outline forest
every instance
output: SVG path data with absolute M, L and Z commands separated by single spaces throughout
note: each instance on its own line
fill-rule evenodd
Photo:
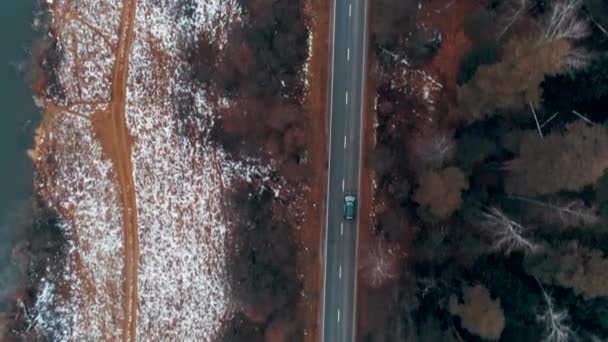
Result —
M 368 148 L 365 160 L 375 183 L 372 208 L 373 225 L 369 231 L 371 248 L 360 257 L 360 284 L 358 322 L 358 341 L 604 341 L 608 339 L 608 283 L 604 272 L 608 264 L 608 156 L 607 97 L 608 3 L 602 0 L 478 0 L 446 1 L 383 0 L 370 2 L 370 48 L 368 66 L 372 91 L 368 99 L 375 106 L 369 111 L 375 120 L 374 147 Z
M 235 226 L 228 245 L 232 295 L 236 301 L 238 309 L 235 317 L 226 323 L 220 341 L 303 341 L 304 320 L 297 309 L 303 283 L 297 269 L 296 254 L 298 247 L 295 230 L 302 223 L 301 210 L 293 204 L 302 199 L 302 186 L 308 182 L 310 164 L 307 160 L 310 115 L 303 105 L 306 75 L 301 71 L 308 57 L 308 18 L 304 13 L 304 0 L 239 0 L 243 13 L 242 21 L 232 26 L 225 44 L 221 50 L 209 42 L 209 37 L 199 37 L 198 44 L 190 49 L 188 56 L 193 70 L 191 77 L 211 92 L 227 99 L 231 104 L 220 110 L 211 133 L 213 143 L 218 144 L 235 160 L 248 160 L 270 169 L 267 179 L 256 178 L 240 182 L 228 190 L 227 198 L 229 214 Z
M 54 213 L 45 209 L 44 203 L 37 200 L 32 203 L 24 203 L 16 212 L 14 222 L 0 226 L 0 236 L 3 246 L 11 246 L 11 248 L 3 248 L 3 255 L 0 255 L 0 260 L 6 261 L 2 271 L 0 306 L 0 335 L 4 341 L 37 341 L 41 340 L 39 335 L 31 326 L 28 308 L 34 307 L 41 284 L 44 278 L 53 274 L 59 274 L 65 265 L 68 245 L 58 219 Z

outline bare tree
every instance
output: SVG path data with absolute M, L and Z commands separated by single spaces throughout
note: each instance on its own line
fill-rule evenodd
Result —
M 560 1 L 556 1 L 545 18 L 542 27 L 542 33 L 538 40 L 540 44 L 561 39 L 576 40 L 584 38 L 590 35 L 591 31 L 587 19 L 580 15 L 583 2 L 582 0 L 564 0 Z
M 442 307 L 446 306 L 448 297 L 447 294 L 450 289 L 450 287 L 446 280 L 433 274 L 425 277 L 420 277 L 416 279 L 416 293 L 419 298 L 424 299 L 428 297 L 434 297 L 438 298 L 439 305 Z
M 595 55 L 590 51 L 586 49 L 580 48 L 574 48 L 569 51 L 568 55 L 564 58 L 563 63 L 565 71 L 569 72 L 573 72 L 587 67 L 594 61 Z
M 566 40 L 579 40 L 587 37 L 592 33 L 589 23 L 588 17 L 581 15 L 583 0 L 563 0 L 555 2 L 542 24 L 541 33 L 539 37 L 539 45 L 554 41 L 565 39 Z M 580 48 L 572 48 L 563 60 L 564 68 L 568 71 L 574 71 L 585 67 L 589 65 L 593 58 L 593 54 L 588 50 Z
M 540 29 L 539 44 L 542 44 L 561 39 L 576 40 L 584 38 L 591 34 L 588 18 L 581 16 L 581 12 L 583 5 L 583 0 L 559 0 L 554 2 L 547 15 L 543 18 Z M 505 7 L 500 11 L 504 12 L 501 20 L 503 28 L 498 35 L 499 39 L 517 22 L 531 9 L 535 6 L 535 1 L 527 0 L 512 0 L 505 2 Z
M 546 334 L 542 341 L 545 342 L 567 342 L 575 339 L 575 333 L 569 325 L 570 318 L 568 311 L 564 309 L 560 310 L 556 307 L 551 297 L 537 279 L 542 292 L 546 307 L 543 313 L 537 315 L 537 321 L 545 323 Z
M 544 201 L 523 196 L 514 195 L 510 195 L 509 198 L 528 203 L 540 208 L 542 212 L 541 218 L 546 222 L 550 224 L 555 224 L 566 227 L 592 225 L 598 222 L 600 218 L 595 207 L 587 207 L 581 199 L 568 200 L 560 199 Z
M 423 162 L 433 167 L 440 167 L 453 158 L 455 151 L 455 143 L 452 135 L 444 132 L 424 138 L 419 144 L 418 152 Z
M 482 227 L 490 232 L 493 238 L 492 249 L 498 251 L 502 251 L 506 254 L 509 254 L 514 251 L 521 251 L 525 253 L 530 252 L 534 252 L 540 247 L 522 235 L 526 232 L 526 228 L 517 222 L 512 220 L 498 208 L 494 207 L 491 207 L 482 212 Z
M 504 13 L 502 21 L 504 21 L 503 28 L 498 35 L 498 40 L 523 16 L 533 7 L 530 0 L 514 0 L 507 4 L 506 3 L 507 8 L 503 9 Z
M 362 263 L 361 267 L 364 278 L 371 287 L 377 288 L 383 285 L 387 281 L 395 278 L 399 275 L 397 271 L 398 265 L 398 260 L 400 255 L 398 247 L 387 245 L 381 237 L 369 250 Z
M 440 285 L 441 279 L 437 279 L 434 275 L 431 275 L 427 277 L 417 278 L 416 281 L 417 287 L 417 291 L 423 299 L 424 298 L 438 290 Z

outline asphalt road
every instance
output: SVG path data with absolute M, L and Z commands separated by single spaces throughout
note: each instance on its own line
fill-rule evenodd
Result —
M 355 317 L 356 259 L 357 233 L 358 221 L 347 221 L 343 219 L 344 195 L 353 194 L 358 197 L 361 156 L 362 89 L 365 53 L 366 0 L 334 0 L 332 64 L 330 107 L 329 161 L 325 253 L 325 270 L 323 304 L 324 309 L 322 334 L 324 342 L 351 342 L 354 338 Z

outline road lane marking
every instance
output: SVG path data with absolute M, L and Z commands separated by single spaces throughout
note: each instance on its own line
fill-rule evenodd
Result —
M 347 136 L 344 136 L 344 149 L 348 148 L 347 147 Z
M 339 269 L 339 279 L 341 279 L 341 272 L 342 274 L 341 269 L 342 269 L 340 264 Z
M 344 193 L 345 187 L 345 181 L 343 178 L 342 185 L 342 190 Z
M 350 52 L 350 48 L 347 48 L 347 61 L 349 61 Z
M 346 91 L 345 98 L 345 103 L 348 104 L 348 91 Z
M 353 16 L 352 15 L 352 3 L 349 3 L 349 17 Z
M 338 309 L 337 314 L 337 321 L 339 324 L 340 320 L 340 309 Z
M 342 237 L 343 233 L 343 221 L 341 224 L 341 230 L 340 228 L 341 235 Z

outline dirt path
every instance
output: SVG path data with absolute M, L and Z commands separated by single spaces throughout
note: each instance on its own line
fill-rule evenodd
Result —
M 134 186 L 131 158 L 131 139 L 126 123 L 125 113 L 130 49 L 133 38 L 136 7 L 136 0 L 124 0 L 120 20 L 118 35 L 119 39 L 115 51 L 115 61 L 112 73 L 111 101 L 109 111 L 99 112 L 93 116 L 93 124 L 96 133 L 101 143 L 104 154 L 112 161 L 116 174 L 116 178 L 123 208 L 124 263 L 123 280 L 123 301 L 122 305 L 123 315 L 123 341 L 136 341 L 136 331 L 137 322 L 139 242 L 138 237 L 136 197 Z

